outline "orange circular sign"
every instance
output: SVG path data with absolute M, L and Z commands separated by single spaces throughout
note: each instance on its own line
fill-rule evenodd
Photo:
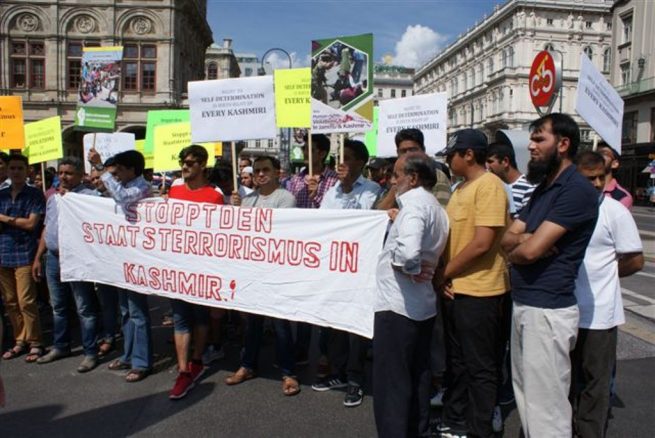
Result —
M 529 76 L 529 89 L 531 99 L 535 107 L 545 107 L 550 105 L 557 96 L 559 89 L 559 84 L 557 80 L 558 76 L 555 61 L 552 54 L 545 50 L 538 53 L 534 59 Z

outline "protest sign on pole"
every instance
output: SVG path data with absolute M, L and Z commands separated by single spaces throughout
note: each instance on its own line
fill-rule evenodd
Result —
M 84 47 L 81 62 L 81 77 L 75 116 L 75 125 L 78 130 L 95 131 L 114 131 L 119 93 L 119 83 L 121 75 L 121 61 L 123 53 L 123 46 L 114 46 L 110 47 Z
M 135 140 L 135 150 L 139 151 L 140 152 L 144 155 L 145 165 L 144 169 L 154 169 L 154 155 L 151 151 L 151 153 L 146 153 L 144 149 L 145 140 Z
M 596 68 L 586 54 L 581 54 L 580 65 L 581 65 L 577 89 L 576 106 L 576 112 L 609 144 L 621 154 L 621 142 L 624 102 L 620 95 Z
M 20 96 L 0 96 L 0 150 L 23 149 L 25 145 L 24 133 L 22 99 Z
M 272 76 L 253 77 L 189 82 L 188 87 L 192 134 L 192 141 L 195 143 L 221 141 L 238 141 L 242 140 L 275 138 L 277 134 L 277 129 L 275 121 L 275 103 Z
M 377 157 L 396 157 L 396 148 L 394 139 L 397 132 L 403 129 L 412 128 L 420 129 L 424 133 L 426 151 L 428 155 L 432 156 L 446 147 L 447 141 L 446 121 L 447 107 L 447 93 L 434 93 L 398 99 L 383 100 L 379 104 L 379 113 L 377 147 Z
M 312 41 L 311 80 L 311 99 L 312 121 L 311 126 L 313 133 L 354 133 L 365 132 L 371 129 L 373 118 L 373 34 L 353 35 Z
M 95 148 L 99 154 L 103 163 L 111 157 L 123 151 L 135 149 L 135 135 L 131 133 L 116 132 L 118 133 L 93 133 L 85 134 L 83 138 L 84 157 L 88 157 L 89 152 L 91 148 Z M 87 174 L 91 172 L 91 164 L 85 159 L 85 170 Z
M 31 123 L 25 124 L 24 128 L 25 136 L 25 148 L 22 153 L 27 156 L 30 164 L 40 163 L 51 160 L 56 160 L 63 157 L 61 129 L 61 118 L 56 116 Z
M 276 123 L 279 128 L 308 128 L 311 123 L 311 106 L 310 102 L 311 92 L 311 68 L 300 68 L 298 69 L 276 69 L 274 73 L 276 116 Z
M 191 126 L 189 122 L 176 123 L 166 124 L 157 126 L 154 131 L 154 171 L 159 172 L 171 171 L 180 169 L 179 160 L 179 154 L 182 149 L 192 144 L 191 139 Z M 207 167 L 212 167 L 215 163 L 215 143 L 197 143 L 207 149 L 208 157 Z
M 386 212 L 363 210 L 291 209 L 246 208 L 152 198 L 141 202 L 126 214 L 110 199 L 72 194 L 59 198 L 61 281 L 91 281 L 214 307 L 226 308 L 337 328 L 368 337 L 372 337 L 376 283 L 377 255 L 381 250 L 388 219 Z
M 144 151 L 147 153 L 152 153 L 154 149 L 154 139 L 155 129 L 157 126 L 174 123 L 186 122 L 190 122 L 190 115 L 189 110 L 152 110 L 147 113 L 146 133 L 144 147 Z

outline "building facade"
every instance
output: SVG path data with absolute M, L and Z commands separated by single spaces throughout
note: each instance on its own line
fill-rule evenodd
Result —
M 235 55 L 240 68 L 241 73 L 241 77 L 257 76 L 260 66 L 260 62 L 256 54 L 250 53 L 236 53 Z
M 207 50 L 205 54 L 205 78 L 208 80 L 232 78 L 236 78 L 241 75 L 241 71 L 235 55 L 232 48 L 232 39 L 225 38 L 222 45 L 212 44 Z
M 3 0 L 0 5 L 0 95 L 20 95 L 23 100 L 25 122 L 30 122 L 57 115 L 62 116 L 64 153 L 81 156 L 82 133 L 73 129 L 75 109 L 81 73 L 81 60 L 83 47 L 123 45 L 124 49 L 116 126 L 117 131 L 134 132 L 138 138 L 144 138 L 147 111 L 156 109 L 179 108 L 186 104 L 187 81 L 205 79 L 204 61 L 206 48 L 212 43 L 212 33 L 206 20 L 206 0 L 128 0 L 109 2 L 105 0 Z
M 379 100 L 408 97 L 414 95 L 414 79 L 415 69 L 388 64 L 384 64 L 376 64 L 374 67 L 373 83 L 374 87 L 374 101 L 376 105 Z
M 609 75 L 612 31 L 612 0 L 509 0 L 464 33 L 416 72 L 414 88 L 417 93 L 446 92 L 449 98 L 448 133 L 467 127 L 479 128 L 491 136 L 499 129 L 523 129 L 538 116 L 530 98 L 528 80 L 531 64 L 536 54 L 545 49 L 561 52 L 563 60 L 562 98 L 557 102 L 553 110 L 569 113 L 581 124 L 583 140 L 590 141 L 590 128 L 575 112 L 575 99 L 581 53 L 586 53 L 598 69 Z

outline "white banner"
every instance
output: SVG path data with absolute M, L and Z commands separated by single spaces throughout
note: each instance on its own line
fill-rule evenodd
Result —
M 255 139 L 267 139 L 276 137 L 275 101 L 273 87 L 273 76 L 256 77 L 189 82 L 188 87 L 192 137 L 193 143 L 223 141 L 233 141 Z
M 379 102 L 379 110 L 377 148 L 377 157 L 396 157 L 396 151 L 394 138 L 398 131 L 409 128 L 419 129 L 424 133 L 426 153 L 432 156 L 447 146 L 447 128 L 446 124 L 447 108 L 447 93 L 435 93 L 425 95 L 419 95 L 405 98 L 384 100 Z
M 305 209 L 251 209 L 154 198 L 141 201 L 128 219 L 111 199 L 70 193 L 59 199 L 59 237 L 62 281 L 92 281 L 209 306 L 227 308 L 341 329 L 367 337 L 373 337 L 373 307 L 376 290 L 375 270 L 388 220 L 386 213 L 378 211 Z
M 118 133 L 93 133 L 85 134 L 83 139 L 85 170 L 88 175 L 91 170 L 91 166 L 86 157 L 88 157 L 89 150 L 93 147 L 98 151 L 103 163 L 109 158 L 123 151 L 135 149 L 135 135 L 131 133 L 116 132 Z
M 621 154 L 621 142 L 624 101 L 614 88 L 596 68 L 586 55 L 581 54 L 581 64 L 577 89 L 576 112 L 609 144 Z

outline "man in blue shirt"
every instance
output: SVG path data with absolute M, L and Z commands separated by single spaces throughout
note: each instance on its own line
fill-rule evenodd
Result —
M 532 184 L 538 184 L 529 203 L 520 213 L 503 238 L 502 244 L 512 265 L 511 272 L 513 311 L 511 346 L 513 385 L 523 431 L 526 437 L 559 437 L 572 435 L 572 409 L 568 399 L 571 376 L 571 364 L 569 354 L 576 342 L 579 316 L 574 290 L 576 277 L 597 220 L 599 197 L 591 184 L 571 165 L 579 144 L 580 135 L 577 123 L 569 115 L 554 113 L 540 118 L 531 124 L 530 159 L 527 178 Z
M 14 331 L 15 346 L 3 354 L 3 360 L 11 359 L 27 352 L 29 345 L 29 352 L 25 360 L 33 363 L 43 354 L 42 337 L 38 309 L 36 301 L 37 294 L 31 273 L 32 263 L 36 251 L 42 216 L 45 209 L 45 199 L 42 191 L 27 185 L 28 158 L 19 154 L 12 154 L 8 160 L 7 168 L 11 185 L 0 190 L 0 286 L 2 290 L 4 305 Z
M 86 187 L 82 182 L 84 167 L 83 162 L 75 157 L 68 157 L 61 160 L 58 173 L 60 182 L 58 194 L 49 198 L 46 205 L 45 225 L 32 268 L 32 274 L 36 282 L 41 281 L 41 258 L 46 254 L 46 268 L 45 272 L 53 311 L 53 348 L 36 362 L 40 364 L 49 363 L 70 355 L 71 351 L 71 333 L 69 325 L 69 313 L 73 305 L 70 297 L 74 298 L 75 309 L 80 319 L 84 359 L 76 370 L 81 373 L 90 371 L 97 366 L 98 347 L 96 342 L 98 326 L 98 313 L 93 282 L 61 282 L 60 270 L 58 228 L 58 207 L 59 197 L 69 192 L 90 195 L 95 195 L 95 191 Z

